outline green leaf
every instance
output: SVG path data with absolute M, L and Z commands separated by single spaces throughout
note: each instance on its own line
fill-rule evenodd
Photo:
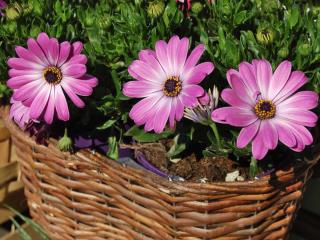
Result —
M 32 240 L 32 237 L 27 233 L 25 229 L 23 229 L 19 223 L 13 218 L 10 218 L 10 219 L 18 230 L 20 237 L 24 240 Z
M 97 129 L 102 130 L 104 130 L 111 127 L 117 120 L 111 119 L 106 122 L 101 126 L 97 127 Z
M 174 142 L 174 143 L 170 149 L 167 153 L 167 156 L 170 158 L 174 157 L 175 156 L 176 156 L 182 152 L 186 149 L 186 143 L 182 142 L 183 143 L 179 143 L 180 136 L 179 134 L 173 138 Z
M 246 10 L 242 10 L 244 11 L 239 12 L 236 14 L 234 19 L 235 23 L 236 24 L 238 25 L 244 23 L 247 15 L 247 11 Z
M 116 91 L 116 96 L 119 96 L 121 92 L 121 82 L 117 72 L 114 70 L 112 70 L 111 73 L 112 80 L 114 84 Z
M 20 218 L 25 222 L 31 226 L 38 234 L 41 238 L 41 239 L 46 240 L 50 240 L 50 239 L 46 233 L 42 228 L 42 227 L 35 222 L 31 219 L 25 216 L 13 208 L 7 205 L 4 206 L 7 208 Z
M 123 135 L 128 136 L 129 136 L 133 137 L 136 141 L 143 142 L 154 142 L 168 137 L 173 134 L 173 131 L 165 131 L 159 134 L 154 134 L 145 132 L 142 128 L 141 130 L 138 126 L 133 126 Z
M 108 138 L 108 144 L 109 150 L 108 148 L 107 156 L 112 159 L 117 160 L 119 157 L 118 148 L 118 144 L 117 140 L 115 136 L 112 136 Z
M 291 29 L 298 23 L 300 14 L 299 9 L 297 6 L 295 6 L 291 9 L 289 9 L 285 15 Z

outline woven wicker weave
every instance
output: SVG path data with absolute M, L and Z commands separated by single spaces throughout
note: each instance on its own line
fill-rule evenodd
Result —
M 226 183 L 211 183 L 171 182 L 142 170 L 132 169 L 121 165 L 114 161 L 88 151 L 80 151 L 73 155 L 62 153 L 56 148 L 53 142 L 47 147 L 37 144 L 9 120 L 5 110 L 4 116 L 6 125 L 12 134 L 21 162 L 22 178 L 25 184 L 25 192 L 32 216 L 48 233 L 52 238 L 61 240 L 82 239 L 98 240 L 103 239 L 214 239 L 284 239 L 288 234 L 289 229 L 303 192 L 304 186 L 311 173 L 311 166 L 316 163 L 319 157 L 312 161 L 302 162 L 287 170 L 280 170 L 257 181 Z

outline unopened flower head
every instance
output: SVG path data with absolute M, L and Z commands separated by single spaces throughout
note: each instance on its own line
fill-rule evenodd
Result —
M 193 108 L 186 108 L 184 112 L 184 117 L 194 122 L 203 124 L 204 125 L 208 125 L 211 121 L 212 123 L 211 117 L 212 111 L 217 107 L 218 103 L 219 94 L 218 90 L 216 86 L 214 86 L 212 90 L 210 88 L 209 91 L 203 97 L 199 98 L 198 99 L 198 103 L 199 102 L 197 106 Z

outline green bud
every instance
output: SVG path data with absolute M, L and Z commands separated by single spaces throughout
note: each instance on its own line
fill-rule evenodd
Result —
M 72 141 L 70 137 L 68 137 L 67 130 L 67 128 L 65 128 L 64 136 L 58 141 L 58 147 L 60 151 L 65 152 L 69 152 L 73 150 L 73 145 Z
M 263 0 L 261 3 L 261 5 L 262 9 L 266 12 L 272 12 L 279 8 L 280 7 L 279 5 L 279 1 L 277 0 L 269 0 L 267 1 Z
M 260 28 L 257 30 L 256 37 L 258 42 L 264 45 L 268 45 L 273 42 L 275 37 L 275 33 L 273 29 L 268 27 L 266 28 Z
M 37 26 L 32 26 L 31 30 L 30 31 L 30 36 L 34 38 L 36 38 L 41 31 L 41 29 Z
M 286 58 L 289 54 L 289 49 L 287 47 L 283 47 L 279 50 L 278 55 L 282 58 Z
M 104 15 L 99 19 L 98 24 L 98 26 L 101 28 L 106 30 L 110 28 L 111 24 L 111 19 L 109 15 Z
M 16 9 L 17 8 L 12 7 L 8 7 L 6 10 L 6 15 L 7 19 L 12 20 L 17 20 L 15 19 L 19 18 L 20 14 L 19 13 Z
M 152 18 L 156 18 L 160 16 L 161 16 L 164 11 L 165 7 L 165 3 L 164 5 L 163 1 L 159 0 L 155 0 L 155 1 L 149 3 L 149 5 L 147 11 L 149 17 Z
M 198 14 L 203 10 L 203 6 L 200 2 L 196 2 L 192 4 L 191 11 L 196 14 Z
M 3 26 L 6 31 L 7 32 L 11 34 L 16 32 L 17 28 L 17 22 L 13 21 L 11 21 L 9 22 Z
M 302 56 L 308 56 L 311 52 L 312 49 L 311 48 L 310 44 L 306 43 L 302 44 L 300 44 L 297 49 L 298 53 Z

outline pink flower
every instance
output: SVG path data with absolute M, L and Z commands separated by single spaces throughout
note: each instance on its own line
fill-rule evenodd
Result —
M 304 73 L 300 71 L 295 71 L 291 72 L 292 64 L 288 61 L 283 61 L 273 73 L 272 68 L 269 62 L 265 60 L 253 60 L 252 64 L 243 61 L 239 66 L 239 72 L 231 68 L 227 73 L 227 79 L 231 88 L 224 89 L 221 95 L 224 101 L 231 105 L 230 107 L 224 107 L 216 110 L 211 114 L 214 121 L 240 127 L 243 127 L 237 139 L 237 147 L 242 148 L 252 141 L 252 152 L 254 157 L 259 160 L 265 157 L 269 149 L 275 149 L 279 141 L 293 150 L 299 152 L 303 150 L 305 146 L 310 144 L 314 141 L 312 136 L 306 127 L 311 127 L 315 126 L 318 118 L 317 115 L 309 110 L 316 107 L 318 103 L 318 94 L 311 91 L 303 91 L 295 93 L 298 89 L 306 83 L 307 79 Z
M 124 85 L 123 90 L 124 95 L 137 98 L 145 98 L 133 106 L 129 115 L 137 125 L 141 125 L 145 124 L 144 131 L 149 131 L 153 130 L 157 133 L 162 132 L 168 120 L 172 129 L 174 126 L 175 120 L 179 121 L 183 116 L 184 108 L 196 106 L 198 102 L 197 98 L 204 94 L 203 88 L 198 85 L 205 77 L 213 71 L 214 66 L 211 62 L 207 62 L 196 65 L 204 51 L 204 45 L 200 44 L 193 50 L 188 58 L 189 39 L 185 38 L 179 39 L 179 36 L 173 36 L 168 43 L 162 40 L 156 42 L 155 51 L 151 50 L 142 50 L 139 54 L 139 60 L 133 61 L 128 70 L 130 75 L 138 81 L 129 81 Z
M 176 1 L 180 6 L 179 5 L 180 10 L 185 11 L 189 11 L 191 8 L 191 0 L 176 0 Z
M 76 42 L 71 45 L 69 42 L 63 42 L 59 44 L 57 39 L 53 38 L 49 39 L 46 33 L 40 33 L 36 41 L 31 38 L 27 40 L 28 49 L 18 46 L 15 49 L 19 58 L 10 58 L 8 61 L 10 78 L 7 83 L 10 88 L 15 89 L 13 96 L 13 100 L 21 102 L 26 106 L 30 108 L 30 118 L 35 119 L 42 117 L 48 124 L 52 123 L 56 111 L 58 119 L 65 121 L 69 120 L 69 111 L 64 92 L 68 95 L 72 102 L 78 107 L 84 107 L 84 102 L 76 95 L 84 96 L 88 96 L 92 94 L 92 88 L 97 85 L 97 79 L 92 76 L 86 75 L 86 65 L 87 59 L 85 55 L 80 54 L 82 50 L 83 46 L 81 42 Z
M 14 120 L 19 126 L 22 129 L 24 129 L 27 124 L 29 123 L 30 119 L 30 109 L 22 104 L 21 102 L 17 101 L 15 101 L 12 97 L 10 101 L 10 102 L 12 105 L 10 109 L 10 118 Z

